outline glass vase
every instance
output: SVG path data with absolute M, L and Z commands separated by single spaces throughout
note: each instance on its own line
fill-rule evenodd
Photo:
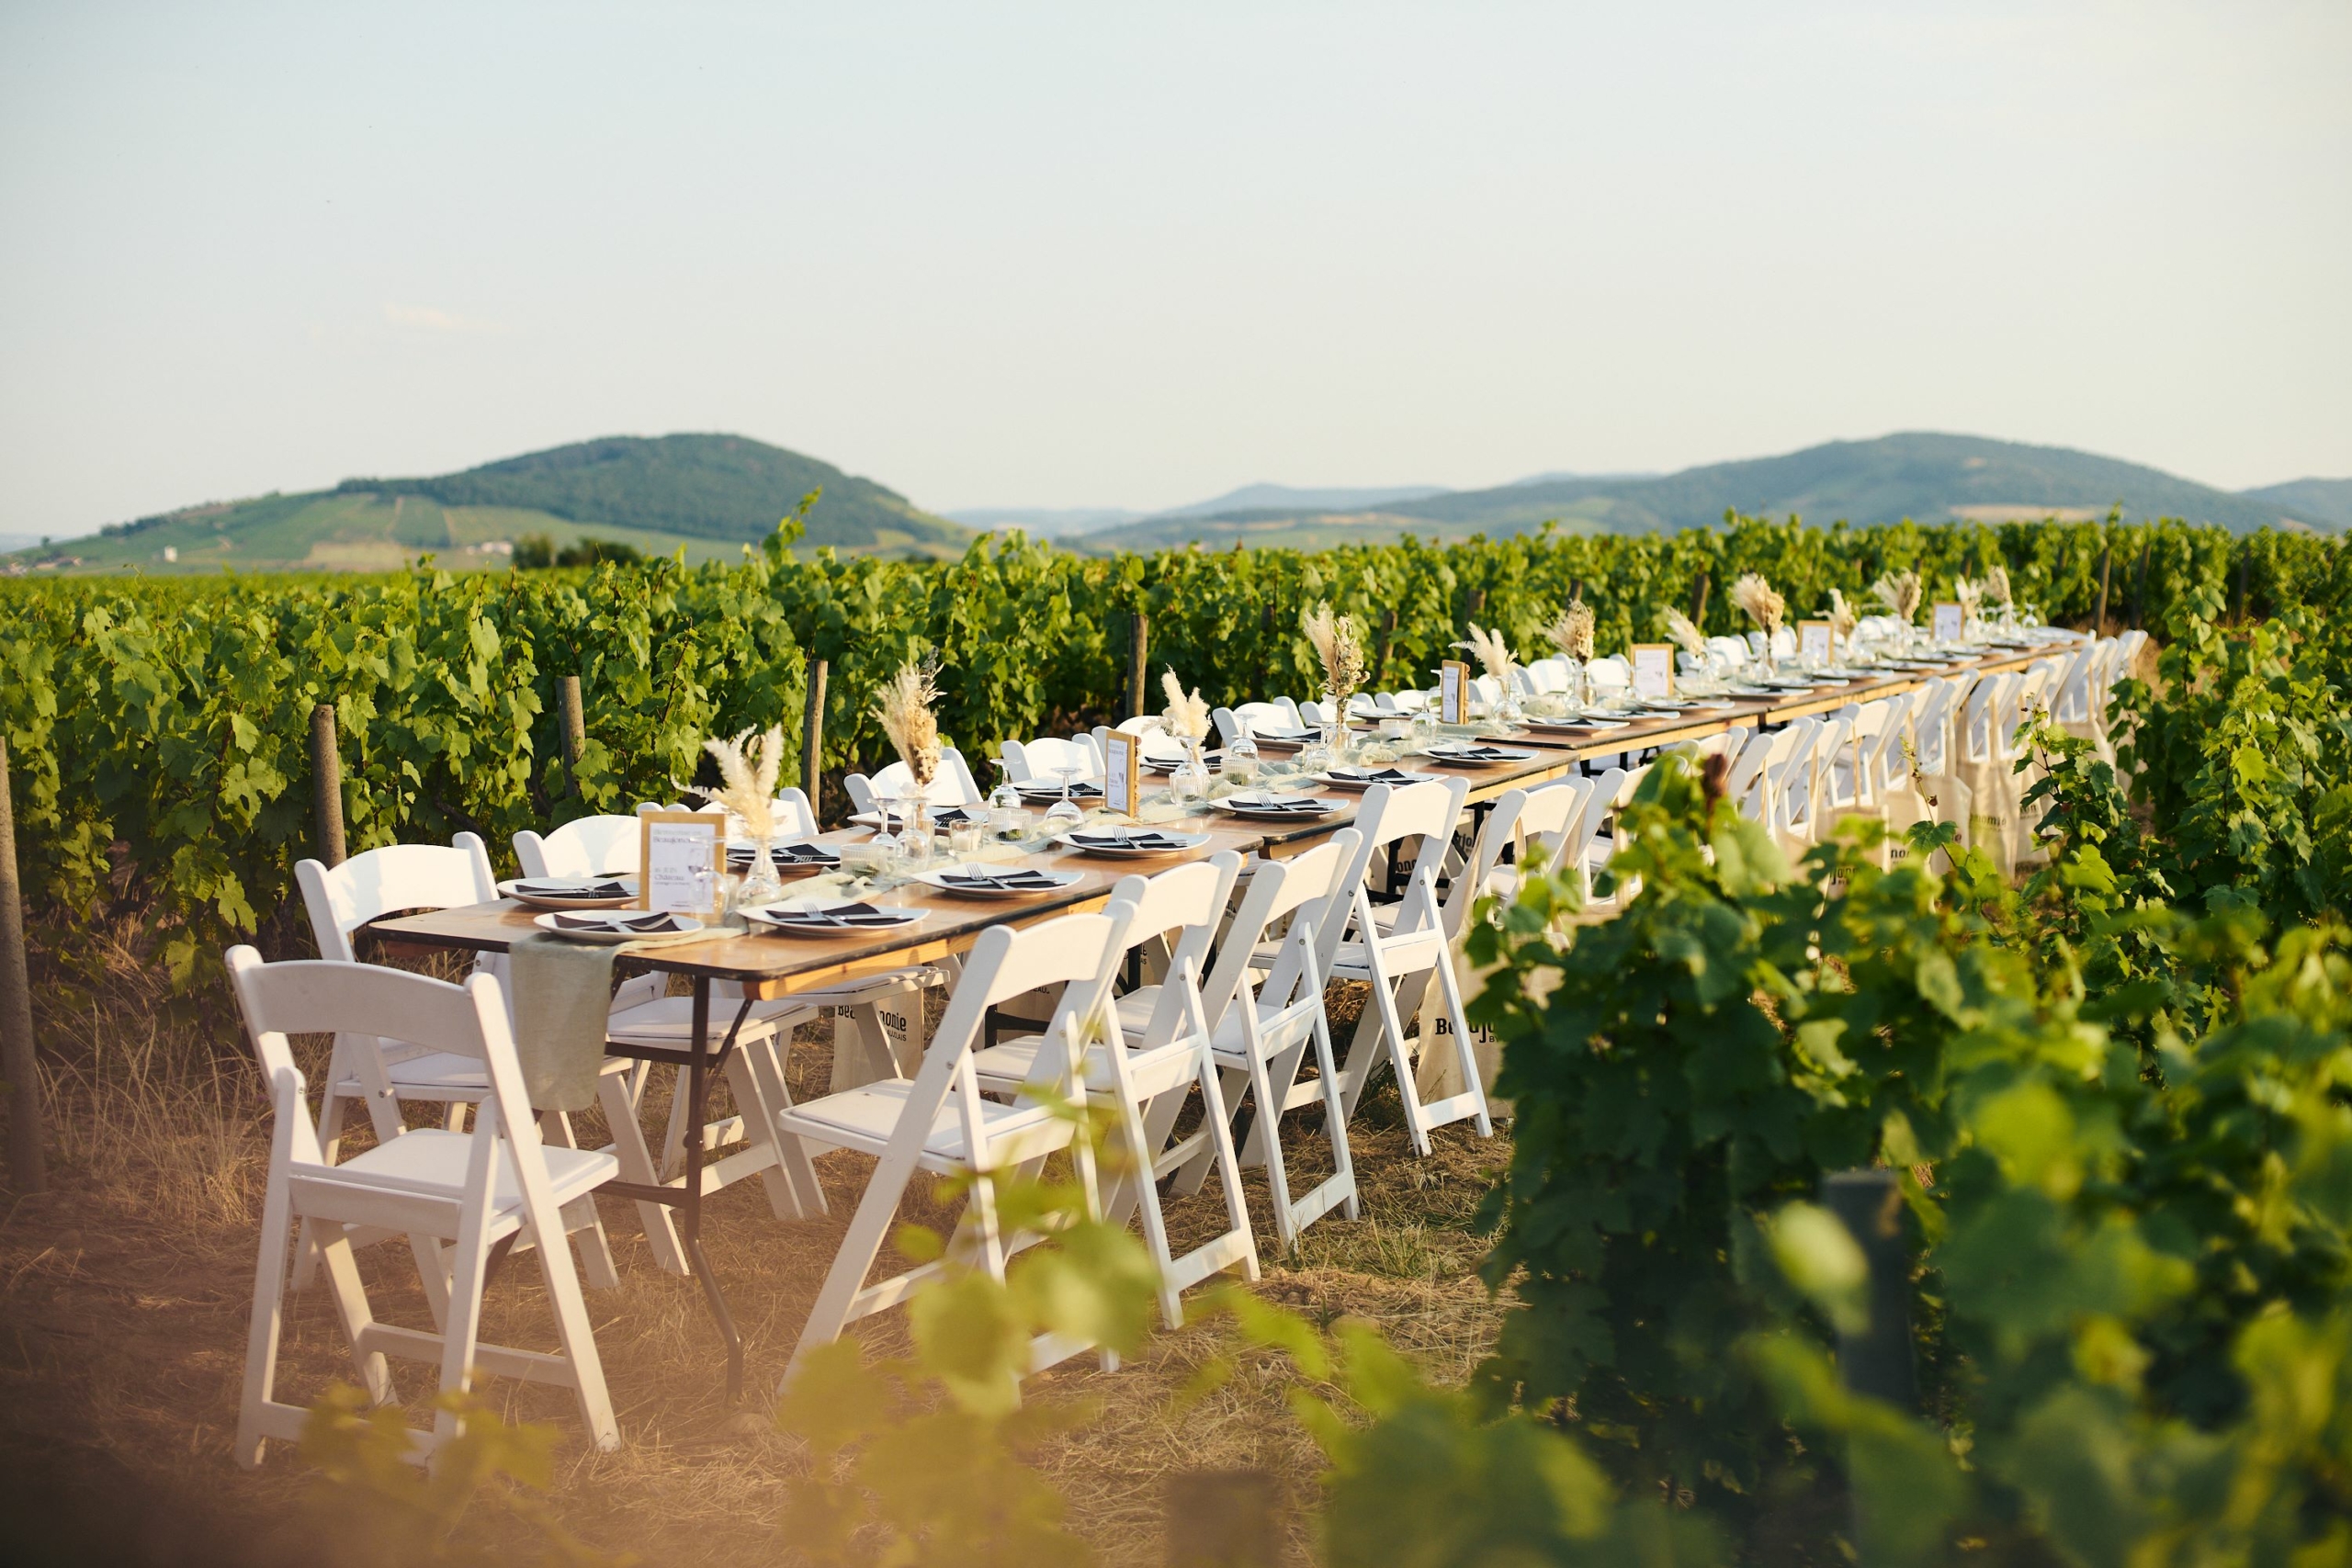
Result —
M 736 908 L 754 908 L 775 903 L 784 897 L 784 886 L 774 858 L 775 834 L 752 838 L 753 850 L 752 861 L 735 891 Z
M 1203 752 L 1203 742 L 1198 737 L 1182 737 L 1182 740 L 1185 752 L 1185 758 L 1171 773 L 1171 791 L 1179 804 L 1189 805 L 1206 799 L 1210 786 L 1210 775 Z

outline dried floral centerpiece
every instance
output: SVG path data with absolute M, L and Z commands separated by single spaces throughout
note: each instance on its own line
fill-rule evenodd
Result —
M 932 705 L 937 700 L 937 660 L 904 662 L 879 692 L 874 716 L 908 770 L 914 786 L 902 805 L 908 841 L 927 848 L 929 834 L 927 809 L 930 786 L 937 775 L 943 753 Z M 886 815 L 882 832 L 888 838 L 890 825 Z
M 1452 648 L 1471 651 L 1487 675 L 1497 682 L 1498 695 L 1493 716 L 1499 723 L 1515 724 L 1522 715 L 1514 673 L 1517 667 L 1516 658 L 1498 629 L 1489 631 L 1470 621 L 1466 639 L 1453 643 Z
M 1764 643 L 1762 661 L 1769 666 L 1778 667 L 1777 639 L 1785 616 L 1785 600 L 1759 573 L 1748 572 L 1737 579 L 1731 587 L 1728 597 L 1733 604 L 1750 618 L 1761 631 Z
M 1210 731 L 1211 710 L 1196 687 L 1188 695 L 1171 666 L 1163 671 L 1162 686 L 1169 702 L 1161 716 L 1164 732 L 1182 743 L 1188 754 L 1172 776 L 1172 789 L 1179 801 L 1206 798 L 1210 782 L 1202 747 Z
M 1962 576 L 1955 581 L 1955 597 L 1960 606 L 1964 637 L 1980 623 L 1980 614 L 1984 597 L 1984 586 L 1981 581 Z
M 1311 748 L 1299 759 L 1302 768 L 1328 766 L 1338 760 L 1337 752 L 1344 746 L 1347 704 L 1363 682 L 1366 668 L 1362 630 L 1351 615 L 1335 615 L 1328 602 L 1320 602 L 1302 617 L 1302 630 L 1317 654 L 1323 676 L 1323 698 L 1334 716 L 1325 728 L 1325 740 L 1319 748 Z
M 1583 601 L 1580 592 L 1565 606 L 1544 634 L 1568 664 L 1571 677 L 1565 695 L 1569 702 L 1580 707 L 1588 698 L 1586 666 L 1591 661 L 1595 649 L 1596 616 L 1591 607 Z
M 1921 580 L 1916 571 L 1905 571 L 1883 574 L 1871 585 L 1871 592 L 1881 604 L 1906 628 L 1913 624 L 1920 602 L 1922 591 Z
M 730 738 L 708 738 L 702 747 L 715 761 L 722 782 L 718 789 L 684 785 L 684 792 L 723 807 L 754 846 L 752 862 L 736 896 L 739 906 L 769 903 L 781 897 L 784 889 L 773 860 L 773 842 L 779 830 L 774 809 L 785 746 L 783 727 L 775 725 L 763 734 L 748 728 Z

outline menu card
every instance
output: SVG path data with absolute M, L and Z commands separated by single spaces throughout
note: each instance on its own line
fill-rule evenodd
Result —
M 1631 657 L 1631 683 L 1634 694 L 1646 701 L 1666 702 L 1673 698 L 1674 648 L 1670 643 L 1634 644 L 1629 650 Z
M 1136 814 L 1141 739 L 1124 730 L 1111 730 L 1105 738 L 1106 773 L 1104 793 L 1106 808 L 1132 817 Z
M 718 814 L 687 812 L 648 812 L 640 815 L 641 853 L 641 907 L 657 912 L 703 914 L 716 908 L 723 884 L 725 819 Z
M 1948 643 L 1959 641 L 1963 635 L 1963 619 L 1962 606 L 1956 603 L 1938 602 L 1933 606 L 1933 635 L 1936 640 Z
M 1835 635 L 1831 624 L 1825 620 L 1806 620 L 1800 623 L 1800 656 L 1804 662 L 1817 666 L 1827 666 L 1835 661 Z
M 1466 696 L 1469 677 L 1467 665 L 1462 661 L 1445 660 L 1441 664 L 1440 722 L 1448 725 L 1466 724 Z

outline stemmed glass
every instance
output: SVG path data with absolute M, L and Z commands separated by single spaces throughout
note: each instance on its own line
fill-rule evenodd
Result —
M 894 830 L 894 818 L 901 803 L 894 796 L 876 796 L 876 805 L 879 817 L 879 824 L 871 845 L 877 872 L 888 873 L 895 869 L 902 850 L 901 840 Z
M 1061 765 L 1053 770 L 1062 780 L 1062 795 L 1047 811 L 1046 820 L 1049 829 L 1069 829 L 1079 827 L 1083 822 L 1083 812 L 1072 798 L 1070 792 L 1074 781 L 1082 769 L 1077 765 Z

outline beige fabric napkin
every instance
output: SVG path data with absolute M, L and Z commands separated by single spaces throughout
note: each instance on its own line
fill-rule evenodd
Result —
M 542 931 L 518 937 L 510 947 L 509 975 L 517 1052 L 533 1109 L 543 1111 L 581 1111 L 594 1103 L 606 1041 L 614 963 L 628 946 L 582 943 Z

